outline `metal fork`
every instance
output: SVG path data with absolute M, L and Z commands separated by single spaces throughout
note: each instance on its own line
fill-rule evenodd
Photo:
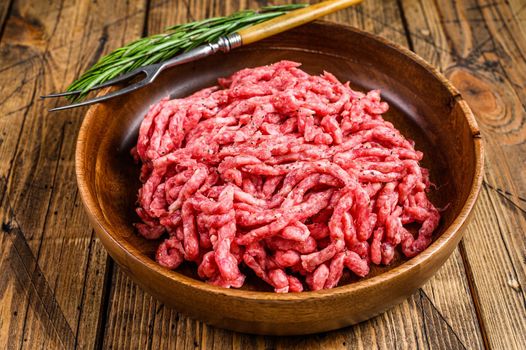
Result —
M 89 91 L 97 90 L 106 87 L 127 81 L 134 77 L 145 76 L 139 81 L 122 89 L 111 92 L 105 95 L 96 97 L 88 100 L 63 106 L 53 108 L 48 111 L 55 111 L 69 109 L 84 106 L 108 100 L 115 97 L 129 93 L 152 83 L 161 72 L 167 68 L 197 60 L 206 57 L 219 51 L 228 52 L 232 49 L 241 46 L 241 38 L 239 34 L 235 33 L 219 38 L 217 42 L 199 46 L 187 52 L 166 61 L 159 63 L 141 67 L 96 86 L 89 89 Z M 81 90 L 67 92 L 57 93 L 41 96 L 42 99 L 80 94 Z
M 206 57 L 219 51 L 228 52 L 233 48 L 252 43 L 296 27 L 328 14 L 361 2 L 363 0 L 330 0 L 296 10 L 270 20 L 242 29 L 235 33 L 219 38 L 216 42 L 200 46 L 166 61 L 139 68 L 89 89 L 91 91 L 123 82 L 144 74 L 144 79 L 122 89 L 84 101 L 50 109 L 50 111 L 55 111 L 73 108 L 101 102 L 139 89 L 153 82 L 164 69 L 197 60 Z M 80 94 L 81 90 L 51 94 L 40 98 L 52 98 Z

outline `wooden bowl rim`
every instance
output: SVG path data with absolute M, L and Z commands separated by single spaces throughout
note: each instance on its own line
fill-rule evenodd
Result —
M 343 295 L 379 285 L 419 267 L 427 261 L 457 235 L 462 233 L 459 230 L 466 221 L 475 203 L 482 184 L 484 159 L 483 152 L 483 144 L 476 120 L 470 108 L 456 88 L 448 81 L 446 77 L 425 60 L 413 52 L 397 44 L 378 36 L 347 25 L 334 23 L 322 20 L 313 22 L 318 25 L 335 28 L 344 31 L 351 31 L 394 49 L 428 71 L 450 91 L 454 99 L 459 105 L 472 133 L 476 159 L 474 178 L 467 198 L 459 213 L 446 229 L 425 251 L 396 267 L 373 277 L 331 289 L 318 291 L 306 291 L 299 293 L 288 293 L 282 294 L 270 292 L 254 291 L 218 287 L 162 267 L 149 257 L 143 254 L 126 241 L 120 239 L 112 234 L 106 225 L 106 221 L 95 198 L 90 195 L 83 169 L 86 153 L 84 148 L 88 130 L 103 104 L 92 105 L 87 112 L 80 129 L 77 140 L 75 157 L 76 163 L 75 167 L 79 191 L 86 210 L 103 232 L 131 261 L 145 266 L 154 274 L 158 274 L 189 287 L 198 289 L 205 292 L 237 299 L 243 299 L 255 301 L 276 302 L 298 301 L 310 299 L 321 299 Z M 108 88 L 100 94 L 106 93 L 113 88 Z

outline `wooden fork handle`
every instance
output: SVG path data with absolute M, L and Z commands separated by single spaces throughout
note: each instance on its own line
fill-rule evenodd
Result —
M 331 13 L 359 3 L 363 0 L 330 0 L 328 1 L 324 1 L 317 4 L 293 11 L 273 19 L 238 31 L 238 33 L 241 37 L 243 46 L 266 38 L 304 24 Z

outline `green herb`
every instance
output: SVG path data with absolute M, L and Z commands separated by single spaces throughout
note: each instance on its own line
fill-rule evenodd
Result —
M 154 35 L 140 39 L 115 50 L 102 58 L 69 86 L 67 91 L 81 90 L 80 94 L 71 96 L 72 101 L 84 98 L 91 87 L 101 84 L 120 75 L 140 67 L 164 61 L 178 54 L 192 49 L 200 45 L 216 41 L 219 37 L 227 35 L 249 26 L 260 23 L 284 14 L 289 11 L 304 7 L 308 4 L 293 4 L 263 7 L 259 10 L 244 10 L 225 17 L 218 17 L 167 27 L 166 33 Z

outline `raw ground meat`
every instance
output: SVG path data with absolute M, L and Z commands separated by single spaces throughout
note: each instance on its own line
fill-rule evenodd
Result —
M 381 101 L 378 89 L 365 93 L 355 91 L 326 72 L 320 76 L 312 76 L 299 69 L 300 63 L 282 61 L 271 65 L 242 70 L 227 78 L 219 79 L 219 86 L 204 89 L 182 99 L 164 99 L 152 106 L 141 125 L 137 145 L 131 152 L 142 163 L 137 213 L 143 221 L 135 225 L 140 234 L 148 239 L 165 238 L 158 248 L 156 260 L 161 265 L 174 270 L 185 260 L 197 263 L 199 277 L 214 285 L 238 288 L 244 284 L 243 265 L 273 287 L 276 292 L 299 292 L 305 289 L 318 290 L 336 287 L 345 268 L 361 278 L 369 273 L 370 264 L 390 265 L 398 246 L 404 256 L 413 257 L 429 245 L 440 218 L 438 211 L 425 195 L 429 185 L 428 171 L 418 165 L 423 155 L 391 124 L 380 116 L 388 110 L 388 104 Z M 405 227 L 412 222 L 420 225 L 415 236 Z

